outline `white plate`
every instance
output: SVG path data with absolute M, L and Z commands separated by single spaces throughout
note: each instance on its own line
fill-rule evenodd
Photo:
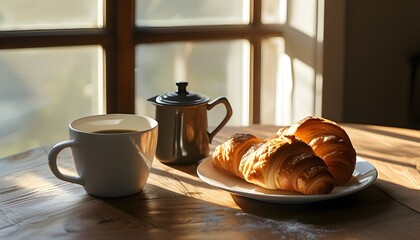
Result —
M 308 203 L 332 199 L 348 195 L 359 191 L 373 184 L 377 177 L 377 171 L 373 165 L 358 156 L 357 157 L 356 166 L 351 180 L 345 186 L 336 186 L 331 193 L 319 195 L 304 195 L 299 193 L 280 190 L 272 190 L 263 188 L 247 182 L 242 179 L 231 175 L 215 168 L 211 162 L 211 158 L 206 158 L 201 161 L 197 169 L 197 173 L 200 178 L 201 179 L 208 184 L 225 190 L 233 194 L 258 200 L 262 201 L 278 203 L 293 204 Z

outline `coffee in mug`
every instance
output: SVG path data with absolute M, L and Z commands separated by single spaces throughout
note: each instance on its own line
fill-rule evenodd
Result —
M 157 144 L 158 123 L 154 119 L 142 116 L 127 114 L 105 114 L 85 117 L 75 120 L 69 124 L 69 132 L 70 140 L 60 142 L 53 146 L 49 154 L 49 167 L 53 174 L 58 178 L 65 181 L 82 185 L 87 193 L 95 196 L 104 197 L 120 197 L 134 194 L 142 190 L 148 178 L 156 150 Z M 59 171 L 57 164 L 57 157 L 60 151 L 66 148 L 71 148 L 73 161 L 78 176 L 70 176 Z

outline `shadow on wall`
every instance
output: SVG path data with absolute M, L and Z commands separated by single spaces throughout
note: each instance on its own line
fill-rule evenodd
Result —
M 397 1 L 387 0 L 373 0 L 368 1 L 356 0 L 346 2 L 346 21 L 345 68 L 344 72 L 345 76 L 343 116 L 345 122 L 375 124 L 400 127 L 411 127 L 410 118 L 410 92 L 414 91 L 410 83 L 412 79 L 412 71 L 409 59 L 412 55 L 418 53 L 420 49 L 420 1 L 412 0 Z

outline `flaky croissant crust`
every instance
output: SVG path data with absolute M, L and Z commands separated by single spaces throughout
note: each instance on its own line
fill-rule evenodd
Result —
M 213 165 L 218 168 L 222 169 L 235 175 L 241 178 L 244 178 L 242 173 L 239 170 L 239 165 L 242 157 L 249 149 L 258 147 L 267 141 L 259 138 L 258 138 L 253 135 L 244 133 L 236 133 L 228 140 L 224 143 L 218 146 L 213 153 L 212 157 L 213 159 Z
M 314 153 L 312 149 L 306 144 L 293 136 L 283 136 L 266 140 L 258 138 L 250 134 L 243 134 L 239 133 L 234 135 L 227 141 L 216 148 L 212 156 L 212 162 L 215 167 L 223 169 L 228 172 L 242 178 L 248 182 L 270 189 L 280 189 L 300 192 L 306 194 L 323 194 L 331 192 L 334 187 L 334 180 L 332 176 L 329 172 L 325 163 L 318 157 Z
M 290 127 L 279 129 L 276 136 L 287 135 L 293 135 L 300 139 L 311 146 L 317 156 L 324 160 L 335 179 L 336 185 L 342 185 L 348 182 L 351 178 L 355 168 L 356 158 L 356 152 L 349 137 L 343 128 L 342 128 L 336 123 L 330 120 L 324 118 L 308 117 L 291 125 Z

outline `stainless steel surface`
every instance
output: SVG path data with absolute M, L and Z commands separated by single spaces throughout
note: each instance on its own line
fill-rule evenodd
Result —
M 195 96 L 192 102 L 185 95 L 191 94 L 185 89 L 187 85 L 177 83 L 179 88 L 177 92 L 161 96 L 175 95 L 180 95 L 179 98 L 176 96 L 171 99 L 180 99 L 180 101 L 171 101 L 167 103 L 158 100 L 162 97 L 157 96 L 147 99 L 156 106 L 156 114 L 155 119 L 159 122 L 158 143 L 156 157 L 160 162 L 171 164 L 191 164 L 196 163 L 201 159 L 209 155 L 209 145 L 214 136 L 223 128 L 230 118 L 232 114 L 232 109 L 226 97 L 220 97 L 210 102 L 208 97 L 198 98 Z M 220 103 L 226 107 L 226 114 L 224 118 L 216 128 L 211 132 L 208 131 L 208 125 L 207 112 Z

